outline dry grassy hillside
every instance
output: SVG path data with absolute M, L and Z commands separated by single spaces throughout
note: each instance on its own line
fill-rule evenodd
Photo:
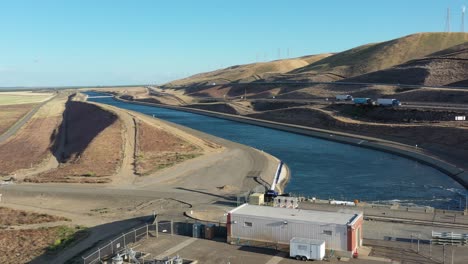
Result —
M 369 44 L 354 48 L 328 57 L 299 69 L 294 70 L 289 74 L 307 74 L 311 75 L 324 74 L 332 74 L 340 76 L 344 78 L 352 77 L 388 68 L 408 61 L 426 56 L 433 53 L 468 41 L 468 33 L 419 33 L 388 41 L 374 44 Z
M 223 69 L 210 72 L 202 73 L 169 83 L 168 85 L 177 86 L 192 84 L 222 83 L 233 82 L 249 82 L 261 79 L 268 75 L 284 73 L 300 68 L 327 57 L 332 54 L 320 54 L 290 59 L 279 60 L 268 62 L 264 62 L 233 66 Z
M 393 83 L 436 86 L 452 85 L 459 86 L 463 86 L 468 78 L 468 42 L 432 54 L 424 58 L 413 60 L 403 64 L 387 69 L 378 71 L 347 79 L 344 81 L 355 82 L 382 83 Z

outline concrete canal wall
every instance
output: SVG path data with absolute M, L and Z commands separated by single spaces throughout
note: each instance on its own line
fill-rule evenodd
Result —
M 449 163 L 431 156 L 414 147 L 414 149 L 410 146 L 390 141 L 374 138 L 339 132 L 296 125 L 263 120 L 242 116 L 222 113 L 199 109 L 142 102 L 130 101 L 116 97 L 115 98 L 123 102 L 165 108 L 193 113 L 250 124 L 290 132 L 333 141 L 376 150 L 398 155 L 405 158 L 411 159 L 432 167 L 446 174 L 461 184 L 466 189 L 468 189 L 468 172 Z

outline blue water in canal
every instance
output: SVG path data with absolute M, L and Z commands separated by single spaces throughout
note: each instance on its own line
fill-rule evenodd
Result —
M 462 186 L 446 175 L 432 168 L 410 160 L 391 154 L 296 134 L 258 126 L 185 112 L 162 108 L 126 103 L 117 101 L 112 98 L 95 98 L 90 100 L 108 104 L 136 111 L 168 121 L 262 150 L 275 156 L 282 160 L 289 166 L 292 176 L 286 188 L 287 192 L 326 199 L 331 198 L 339 200 L 352 200 L 357 199 L 370 202 L 391 203 L 395 201 L 405 204 L 430 205 L 439 208 L 459 209 L 464 208 L 466 191 Z M 91 95 L 103 95 L 94 93 L 87 93 Z

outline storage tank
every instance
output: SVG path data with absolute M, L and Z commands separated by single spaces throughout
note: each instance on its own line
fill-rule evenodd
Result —
M 121 255 L 120 254 L 116 254 L 118 255 L 112 258 L 112 264 L 123 264 L 123 259 Z

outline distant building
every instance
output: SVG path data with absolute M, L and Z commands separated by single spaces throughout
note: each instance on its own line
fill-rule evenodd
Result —
M 289 246 L 291 238 L 302 238 L 320 240 L 325 241 L 326 250 L 333 250 L 337 256 L 344 256 L 351 257 L 354 252 L 362 245 L 362 230 L 363 216 L 362 212 L 349 213 L 337 212 L 331 212 L 263 206 L 244 204 L 230 211 L 227 216 L 227 239 L 228 243 L 233 243 L 249 241 L 277 244 L 284 246 Z

